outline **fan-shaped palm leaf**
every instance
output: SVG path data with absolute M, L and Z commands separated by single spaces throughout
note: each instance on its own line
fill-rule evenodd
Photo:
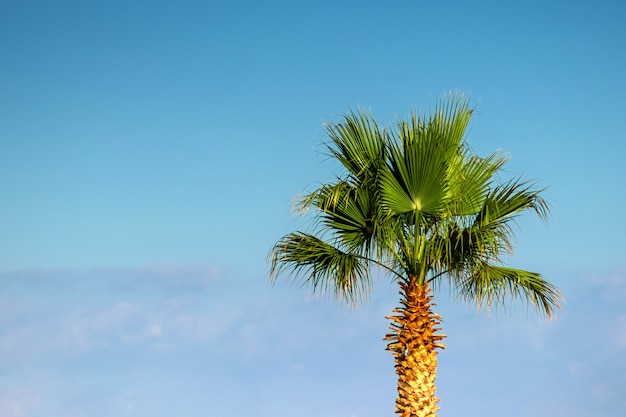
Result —
M 476 303 L 479 307 L 484 304 L 488 306 L 504 306 L 508 297 L 526 300 L 538 308 L 540 312 L 550 317 L 555 313 L 555 309 L 559 304 L 561 297 L 557 288 L 541 277 L 538 273 L 484 263 L 477 263 L 469 275 L 460 281 L 458 288 L 460 297 L 467 301 Z
M 286 236 L 276 243 L 272 251 L 270 276 L 275 277 L 286 270 L 291 270 L 294 274 L 294 278 L 304 276 L 304 285 L 310 287 L 312 291 L 332 292 L 336 297 L 342 298 L 353 304 L 366 297 L 370 286 L 370 280 L 367 272 L 369 265 L 368 261 L 362 257 L 355 254 L 345 252 L 329 243 L 309 234 L 298 232 Z

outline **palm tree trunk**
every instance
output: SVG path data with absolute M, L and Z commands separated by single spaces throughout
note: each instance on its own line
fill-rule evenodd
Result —
M 386 317 L 392 321 L 390 328 L 392 333 L 386 335 L 385 340 L 390 341 L 387 348 L 394 355 L 396 372 L 398 376 L 398 397 L 396 401 L 396 413 L 402 417 L 435 417 L 439 408 L 437 404 L 439 400 L 435 394 L 435 385 L 438 348 L 446 348 L 443 344 L 438 343 L 446 336 L 435 332 L 441 329 L 435 327 L 441 323 L 441 317 L 432 312 L 433 298 L 430 294 L 431 290 L 428 284 L 419 285 L 413 280 L 410 284 L 400 283 L 401 303 L 403 307 L 394 309 L 395 315 Z

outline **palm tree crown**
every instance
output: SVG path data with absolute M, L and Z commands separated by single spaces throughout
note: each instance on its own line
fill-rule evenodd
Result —
M 313 207 L 317 235 L 304 232 L 295 232 L 280 239 L 271 252 L 270 280 L 275 280 L 281 272 L 292 271 L 314 290 L 330 291 L 352 303 L 359 301 L 369 291 L 371 266 L 380 266 L 397 280 L 423 284 L 445 279 L 463 299 L 489 305 L 505 301 L 507 296 L 519 297 L 529 301 L 549 317 L 555 312 L 560 296 L 556 288 L 536 273 L 503 266 L 504 257 L 512 253 L 512 219 L 529 209 L 545 220 L 549 209 L 541 194 L 542 190 L 519 178 L 496 181 L 508 158 L 496 152 L 485 158 L 475 155 L 465 141 L 464 134 L 472 113 L 467 100 L 459 96 L 439 103 L 432 118 L 412 114 L 409 120 L 399 120 L 393 130 L 381 129 L 369 113 L 362 111 L 345 115 L 342 122 L 327 125 L 329 154 L 341 163 L 346 172 L 333 183 L 325 184 L 301 199 L 297 207 L 302 213 Z
M 435 417 L 438 409 L 435 387 L 437 349 L 445 347 L 439 342 L 446 336 L 437 333 L 441 317 L 432 312 L 431 287 L 443 281 L 462 299 L 475 302 L 479 306 L 503 305 L 508 297 L 524 299 L 549 317 L 559 308 L 559 290 L 536 273 L 504 266 L 505 257 L 512 254 L 513 222 L 517 215 L 530 210 L 545 220 L 549 209 L 541 194 L 543 190 L 520 178 L 502 179 L 499 174 L 507 161 L 506 157 L 496 152 L 486 157 L 478 157 L 465 142 L 465 131 L 472 114 L 468 101 L 462 97 L 451 96 L 437 104 L 433 116 L 427 117 L 413 113 L 408 120 L 401 119 L 390 129 L 380 128 L 370 113 L 362 111 L 348 113 L 340 122 L 327 125 L 328 151 L 341 165 L 344 171 L 332 182 L 323 185 L 299 200 L 298 209 L 303 213 L 313 208 L 314 230 L 310 233 L 298 231 L 285 236 L 276 243 L 270 254 L 270 279 L 273 283 L 282 272 L 292 272 L 292 279 L 300 279 L 314 291 L 330 292 L 354 305 L 363 299 L 371 285 L 371 271 L 376 268 L 388 272 L 399 286 L 401 307 L 395 309 L 391 321 L 388 348 L 395 357 L 398 386 L 396 413 L 403 417 Z

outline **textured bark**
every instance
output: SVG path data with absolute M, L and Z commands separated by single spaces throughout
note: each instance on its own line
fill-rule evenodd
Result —
M 441 317 L 432 312 L 433 305 L 429 285 L 401 284 L 401 303 L 403 307 L 394 309 L 395 315 L 386 317 L 392 321 L 390 328 L 392 332 L 384 338 L 389 341 L 387 349 L 391 351 L 395 359 L 395 367 L 398 378 L 398 397 L 396 401 L 396 413 L 402 417 L 435 417 L 438 410 L 435 385 L 438 349 L 446 347 L 439 342 L 446 336 L 436 332 L 441 329 L 435 327 L 441 323 Z

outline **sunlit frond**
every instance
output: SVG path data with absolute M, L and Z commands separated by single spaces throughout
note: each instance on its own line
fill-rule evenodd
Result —
M 377 170 L 384 164 L 385 140 L 386 133 L 379 128 L 372 115 L 362 110 L 356 113 L 352 112 L 344 115 L 342 122 L 326 124 L 326 128 L 330 141 L 327 145 L 330 155 L 340 162 L 348 172 L 354 177 L 364 181 L 374 178 Z
M 508 222 L 518 214 L 525 210 L 532 209 L 542 220 L 546 220 L 549 214 L 549 207 L 547 203 L 541 195 L 544 189 L 534 189 L 530 183 L 523 181 L 519 179 L 515 179 L 494 187 L 487 197 L 482 208 L 477 214 L 475 222 L 481 226 L 493 223 L 497 223 Z
M 293 279 L 302 276 L 304 285 L 309 287 L 314 292 L 331 293 L 335 296 L 354 304 L 366 297 L 370 287 L 369 264 L 367 260 L 357 255 L 345 252 L 327 242 L 309 234 L 298 232 L 287 235 L 277 242 L 270 254 L 271 267 L 270 272 L 270 280 L 274 283 L 279 274 L 289 271 L 293 272 Z
M 380 184 L 382 202 L 388 206 L 394 213 L 399 214 L 414 212 L 419 212 L 431 215 L 437 215 L 445 208 L 449 194 L 447 178 L 448 156 L 432 133 L 425 131 L 415 133 L 415 139 L 401 138 L 389 145 L 389 163 L 390 169 L 383 173 Z
M 490 189 L 493 185 L 493 178 L 504 166 L 508 160 L 507 157 L 496 152 L 486 158 L 482 158 L 469 153 L 468 149 L 464 148 L 454 162 L 456 163 L 450 165 L 449 180 L 450 193 L 454 197 L 450 199 L 449 214 L 458 216 L 475 214 L 480 210 Z
M 458 289 L 460 297 L 466 301 L 474 302 L 479 306 L 495 307 L 504 306 L 507 298 L 519 299 L 526 301 L 537 307 L 540 312 L 550 317 L 559 309 L 562 298 L 557 288 L 537 273 L 500 266 L 496 266 L 485 263 L 478 263 L 468 275 L 461 280 Z

